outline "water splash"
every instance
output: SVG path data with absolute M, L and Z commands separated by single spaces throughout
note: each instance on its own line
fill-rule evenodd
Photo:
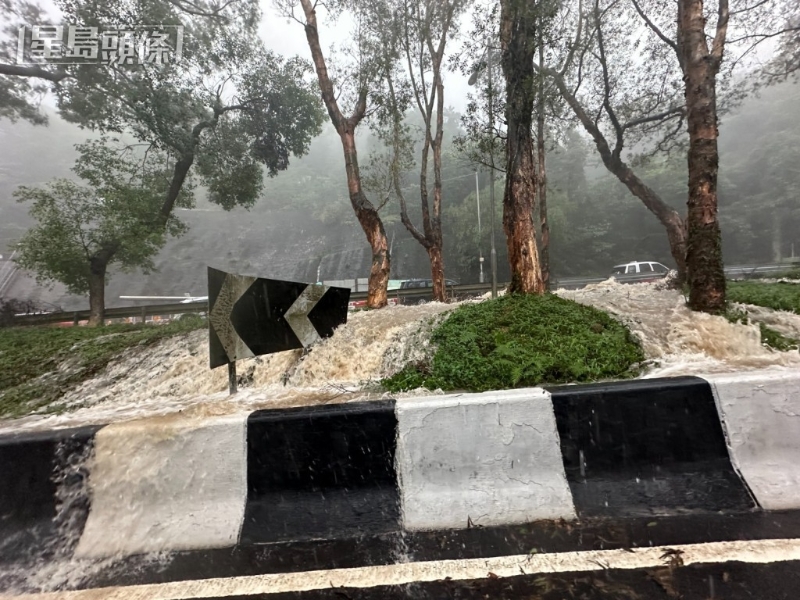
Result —
M 131 349 L 97 376 L 67 393 L 61 401 L 71 410 L 59 416 L 33 416 L 0 423 L 0 432 L 108 423 L 168 414 L 202 417 L 273 408 L 385 398 L 374 382 L 399 370 L 406 364 L 427 359 L 431 355 L 430 336 L 436 324 L 458 304 L 429 303 L 424 305 L 391 307 L 376 311 L 355 312 L 333 337 L 320 342 L 308 351 L 290 351 L 238 362 L 240 393 L 228 397 L 226 369 L 208 369 L 207 332 L 200 331 L 168 339 L 154 346 Z M 656 284 L 625 285 L 610 280 L 578 290 L 558 290 L 560 296 L 610 312 L 626 324 L 640 341 L 651 365 L 643 377 L 669 376 L 760 369 L 788 369 L 800 367 L 800 352 L 776 352 L 762 345 L 759 321 L 788 336 L 800 338 L 800 315 L 746 305 L 754 324 L 731 324 L 725 318 L 689 311 L 681 293 Z M 416 390 L 407 395 L 431 394 L 426 390 Z
M 92 576 L 112 570 L 121 564 L 122 555 L 100 559 L 77 559 L 73 554 L 79 542 L 88 513 L 90 492 L 88 482 L 89 467 L 94 455 L 93 443 L 87 443 L 77 452 L 72 439 L 58 442 L 55 452 L 55 464 L 52 479 L 55 486 L 56 512 L 50 524 L 43 524 L 38 543 L 25 545 L 13 562 L 0 565 L 0 592 L 14 594 L 49 592 L 76 588 Z M 170 558 L 167 552 L 136 557 L 135 564 L 166 564 Z
M 92 423 L 99 424 L 176 413 L 197 417 L 220 415 L 266 408 L 273 408 L 380 398 L 384 393 L 370 391 L 377 380 L 402 368 L 405 360 L 417 360 L 427 352 L 432 322 L 458 305 L 432 302 L 424 305 L 391 307 L 376 311 L 364 311 L 351 314 L 346 324 L 337 329 L 333 337 L 322 341 L 305 352 L 299 349 L 237 362 L 241 391 L 233 397 L 227 395 L 227 369 L 209 370 L 207 332 L 200 331 L 167 339 L 154 346 L 131 349 L 96 376 L 71 390 L 60 400 L 70 410 L 62 415 L 48 416 L 38 415 L 0 423 L 0 432 L 68 427 Z
M 610 279 L 579 290 L 557 290 L 559 296 L 609 312 L 625 323 L 641 342 L 646 355 L 654 364 L 644 377 L 672 376 L 770 368 L 783 369 L 800 367 L 800 352 L 775 352 L 762 344 L 758 322 L 763 322 L 782 333 L 797 336 L 800 332 L 800 315 L 756 307 L 746 307 L 754 323 L 747 324 L 731 323 L 723 317 L 690 311 L 683 296 L 678 290 L 664 289 L 658 283 L 622 284 Z

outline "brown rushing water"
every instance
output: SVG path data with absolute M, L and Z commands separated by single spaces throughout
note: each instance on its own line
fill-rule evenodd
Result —
M 332 338 L 324 340 L 304 355 L 302 351 L 290 351 L 238 362 L 238 371 L 246 380 L 235 397 L 228 396 L 226 368 L 208 369 L 207 332 L 201 331 L 174 337 L 148 348 L 132 349 L 92 379 L 67 393 L 62 400 L 73 409 L 59 416 L 34 416 L 0 423 L 0 431 L 62 427 L 93 423 L 105 423 L 178 413 L 196 418 L 273 407 L 284 407 L 380 398 L 386 395 L 374 391 L 376 381 L 399 370 L 407 361 L 420 359 L 429 351 L 430 321 L 457 307 L 453 304 L 430 303 L 418 306 L 402 306 L 352 313 L 347 324 L 338 329 Z M 659 289 L 658 284 L 623 285 L 610 280 L 579 290 L 558 290 L 560 296 L 605 310 L 624 322 L 641 341 L 646 355 L 652 362 L 644 377 L 730 372 L 766 368 L 780 370 L 800 368 L 799 352 L 776 352 L 762 346 L 758 325 L 731 324 L 723 318 L 690 311 L 679 291 Z M 748 306 L 751 317 L 786 335 L 800 338 L 800 315 Z M 432 393 L 421 389 L 412 395 Z

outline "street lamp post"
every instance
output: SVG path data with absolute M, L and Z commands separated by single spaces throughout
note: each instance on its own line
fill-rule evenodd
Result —
M 488 99 L 489 123 L 491 144 L 490 149 L 490 176 L 491 234 L 491 244 L 490 257 L 492 284 L 492 299 L 497 298 L 497 260 L 495 242 L 495 200 L 494 177 L 494 129 L 493 106 L 492 49 L 490 44 L 487 44 L 488 95 Z
M 484 283 L 484 272 L 483 267 L 484 259 L 482 253 L 481 219 L 481 217 L 479 183 L 479 175 L 476 169 L 475 175 L 477 210 L 478 242 L 479 256 L 479 266 L 480 270 L 479 275 L 479 283 Z
M 494 173 L 494 126 L 493 103 L 493 77 L 492 68 L 493 58 L 491 45 L 487 43 L 486 58 L 487 56 L 488 96 L 489 127 L 490 139 L 490 163 L 489 168 L 490 182 L 489 180 L 491 213 L 490 217 L 491 233 L 490 267 L 491 271 L 491 281 L 492 299 L 497 298 L 497 257 L 495 241 L 495 193 L 494 184 L 495 180 Z M 479 76 L 480 68 L 480 60 L 473 74 L 468 81 L 468 85 L 475 85 Z

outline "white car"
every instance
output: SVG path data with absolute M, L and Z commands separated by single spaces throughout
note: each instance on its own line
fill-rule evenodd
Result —
M 646 275 L 650 274 L 656 277 L 660 277 L 665 275 L 669 272 L 669 268 L 660 263 L 652 261 L 635 261 L 614 266 L 612 270 L 612 276 L 621 275 L 632 275 L 637 274 L 642 275 Z

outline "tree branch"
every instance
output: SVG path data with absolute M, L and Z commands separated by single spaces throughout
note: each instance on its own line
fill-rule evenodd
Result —
M 6 75 L 20 77 L 37 78 L 47 80 L 57 84 L 66 78 L 71 77 L 71 74 L 63 70 L 49 71 L 38 66 L 22 65 L 13 65 L 2 63 L 0 66 L 0 75 Z
M 625 123 L 622 127 L 623 130 L 629 129 L 647 123 L 659 121 L 677 116 L 681 116 L 685 115 L 685 106 L 681 106 L 677 107 L 674 107 L 663 112 L 632 120 Z
M 669 46 L 677 53 L 678 51 L 678 47 L 676 42 L 665 35 L 651 20 L 644 12 L 640 6 L 637 0 L 631 0 L 637 12 L 644 21 L 648 28 L 649 28 L 665 43 Z
M 729 9 L 728 0 L 719 0 L 718 11 L 718 18 L 715 36 L 710 53 L 716 69 L 718 69 L 723 57 L 729 19 Z

